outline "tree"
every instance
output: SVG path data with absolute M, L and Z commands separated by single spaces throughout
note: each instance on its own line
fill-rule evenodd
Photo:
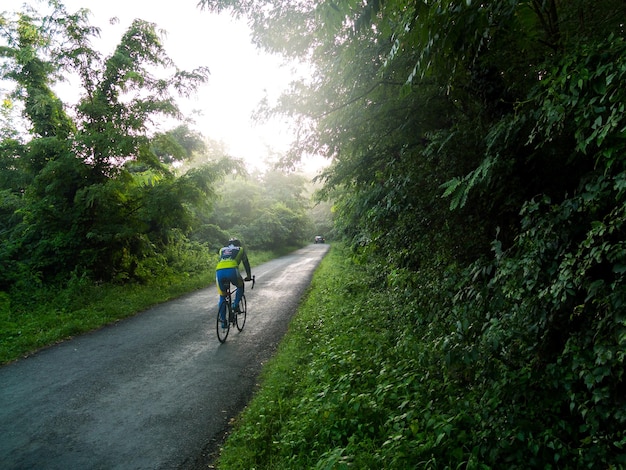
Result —
M 215 182 L 224 173 L 220 164 L 209 164 L 177 178 L 167 163 L 191 157 L 193 153 L 203 151 L 201 137 L 184 127 L 163 133 L 154 132 L 153 125 L 157 116 L 181 117 L 173 93 L 187 94 L 206 81 L 208 70 L 203 67 L 191 72 L 178 70 L 164 51 L 154 24 L 136 20 L 122 37 L 113 55 L 104 58 L 90 47 L 89 40 L 99 32 L 87 22 L 87 9 L 70 15 L 59 1 L 51 0 L 42 13 L 32 10 L 2 19 L 0 32 L 5 42 L 0 51 L 3 62 L 1 78 L 15 84 L 11 102 L 21 103 L 29 134 L 22 142 L 14 137 L 3 140 L 1 148 L 3 194 L 10 196 L 2 206 L 4 238 L 0 255 L 4 265 L 15 267 L 16 272 L 2 271 L 2 283 L 14 280 L 23 266 L 47 279 L 67 277 L 71 272 L 85 271 L 100 279 L 133 277 L 144 259 L 162 256 L 170 243 L 178 243 L 191 228 L 199 210 L 209 210 Z M 82 93 L 72 112 L 54 93 L 53 84 L 64 76 L 73 76 L 80 82 Z
M 359 251 L 365 246 L 379 283 L 405 293 L 407 322 L 430 342 L 414 349 L 430 383 L 417 392 L 428 397 L 430 420 L 440 414 L 441 443 L 421 454 L 411 445 L 396 448 L 407 461 L 427 461 L 453 467 L 475 464 L 545 467 L 623 466 L 626 407 L 623 391 L 625 268 L 624 232 L 625 54 L 624 2 L 617 0 L 593 1 L 520 0 L 492 2 L 452 1 L 276 2 L 207 0 L 202 4 L 248 16 L 258 42 L 265 48 L 312 61 L 312 79 L 296 83 L 273 111 L 299 117 L 301 139 L 292 154 L 321 153 L 334 161 L 323 177 L 326 183 L 322 195 L 334 200 L 339 228 Z M 384 444 L 395 448 L 395 437 Z
M 192 130 L 186 125 L 182 125 L 173 129 L 157 135 L 152 139 L 151 150 L 158 158 L 160 162 L 169 165 L 186 161 L 193 159 L 194 155 L 201 154 L 206 154 L 207 146 L 205 140 L 200 133 Z
M 235 177 L 226 179 L 219 190 L 220 198 L 216 205 L 214 213 L 206 224 L 217 226 L 229 234 L 240 236 L 250 247 L 270 250 L 287 246 L 295 246 L 299 243 L 310 238 L 311 227 L 307 212 L 309 202 L 304 196 L 306 179 L 296 174 L 287 174 L 277 171 L 269 171 L 264 174 L 253 175 L 246 179 Z

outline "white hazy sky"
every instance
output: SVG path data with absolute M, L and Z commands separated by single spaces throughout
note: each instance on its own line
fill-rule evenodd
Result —
M 228 14 L 217 15 L 201 10 L 197 6 L 197 0 L 105 0 L 101 1 L 77 0 L 62 0 L 68 11 L 73 12 L 83 7 L 91 10 L 90 23 L 101 29 L 101 39 L 93 44 L 105 55 L 110 54 L 134 19 L 138 18 L 155 23 L 158 29 L 166 30 L 162 40 L 166 51 L 180 69 L 191 70 L 199 66 L 207 66 L 211 73 L 208 82 L 189 100 L 178 99 L 179 104 L 187 117 L 191 116 L 193 110 L 199 110 L 202 114 L 193 117 L 196 122 L 195 128 L 208 138 L 224 142 L 231 155 L 243 158 L 250 167 L 262 168 L 270 149 L 274 152 L 284 152 L 293 138 L 289 126 L 279 120 L 263 124 L 252 123 L 251 115 L 261 99 L 266 95 L 272 102 L 292 79 L 292 67 L 283 65 L 281 58 L 262 53 L 251 44 L 249 30 L 245 20 L 236 20 Z M 16 11 L 25 3 L 38 6 L 37 0 L 0 0 L 0 11 Z M 320 161 L 312 161 L 304 168 L 311 171 L 319 167 Z M 113 25 L 108 21 L 114 16 L 120 21 Z

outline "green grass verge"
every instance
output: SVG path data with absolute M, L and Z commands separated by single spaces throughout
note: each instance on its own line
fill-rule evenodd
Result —
M 489 468 L 477 464 L 474 448 L 467 446 L 468 436 L 466 428 L 472 424 L 467 410 L 472 399 L 471 394 L 449 383 L 440 341 L 435 341 L 411 319 L 423 316 L 416 297 L 385 286 L 384 278 L 365 267 L 353 264 L 347 252 L 340 246 L 334 244 L 316 272 L 311 286 L 275 356 L 262 370 L 260 389 L 249 405 L 238 418 L 216 461 L 218 469 L 324 469 Z
M 218 468 L 229 469 L 338 468 L 349 464 L 357 468 L 382 468 L 379 451 L 387 438 L 380 432 L 388 423 L 387 390 L 394 387 L 393 380 L 380 382 L 395 369 L 388 364 L 390 336 L 388 317 L 380 312 L 387 310 L 389 299 L 372 288 L 364 274 L 356 266 L 348 266 L 342 248 L 334 245 L 316 272 L 310 289 L 276 355 L 262 371 L 262 388 L 239 418 L 219 457 Z
M 491 317 L 471 303 L 465 304 L 456 290 L 446 290 L 455 280 L 436 270 L 411 273 L 411 284 L 393 283 L 393 278 L 404 274 L 398 270 L 386 271 L 382 265 L 354 265 L 335 243 L 315 274 L 310 291 L 289 326 L 288 332 L 274 357 L 263 370 L 260 390 L 237 420 L 216 462 L 218 469 L 420 469 L 523 469 L 626 468 L 626 439 L 621 421 L 624 415 L 622 380 L 613 392 L 604 374 L 600 393 L 587 392 L 595 379 L 592 373 L 582 374 L 581 362 L 568 369 L 568 351 L 552 364 L 535 361 L 538 351 L 528 350 L 529 359 L 507 354 L 509 349 L 517 351 L 517 343 L 498 344 L 492 330 L 498 332 L 507 310 Z M 596 355 L 594 370 L 605 374 L 604 356 Z M 456 311 L 445 299 L 456 298 Z M 574 405 L 581 402 L 579 415 Z
M 167 277 L 154 280 L 146 284 L 104 284 L 96 285 L 84 280 L 76 280 L 62 290 L 40 288 L 35 291 L 28 291 L 12 297 L 0 291 L 0 364 L 4 364 L 25 356 L 39 349 L 95 329 L 133 315 L 152 306 L 175 298 L 189 292 L 209 286 L 215 282 L 214 268 L 210 265 L 207 270 L 193 274 L 182 272 L 175 274 L 169 273 Z M 286 253 L 277 253 L 253 251 L 250 255 L 250 263 L 255 266 Z

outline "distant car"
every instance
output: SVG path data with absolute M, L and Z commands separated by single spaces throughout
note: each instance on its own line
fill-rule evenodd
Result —
M 321 236 L 315 236 L 315 241 L 316 245 L 318 243 L 324 243 L 325 241 L 325 239 Z

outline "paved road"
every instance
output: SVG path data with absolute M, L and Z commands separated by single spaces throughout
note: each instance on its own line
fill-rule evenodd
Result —
M 134 317 L 44 350 L 30 357 L 0 368 L 0 469 L 197 469 L 206 461 L 227 428 L 228 421 L 242 409 L 252 395 L 261 366 L 270 358 L 311 279 L 312 273 L 328 249 L 328 245 L 313 245 L 253 269 L 257 281 L 254 289 L 246 292 L 249 308 L 247 323 L 243 332 L 231 331 L 226 343 L 219 345 L 215 332 L 216 288 L 211 287 L 148 310 Z

